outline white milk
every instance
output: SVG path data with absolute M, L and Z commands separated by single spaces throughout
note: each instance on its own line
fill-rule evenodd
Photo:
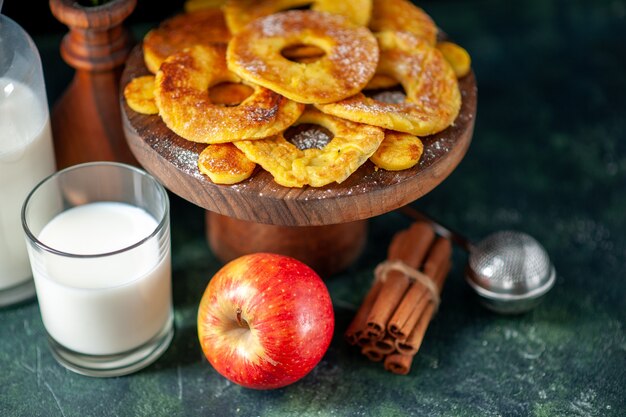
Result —
M 78 258 L 61 256 L 45 252 L 34 254 L 33 271 L 41 313 L 45 327 L 52 338 L 65 347 L 80 353 L 96 355 L 115 354 L 137 348 L 158 334 L 165 326 L 171 315 L 171 270 L 169 238 L 165 247 L 160 250 L 157 235 L 137 247 L 120 253 L 99 257 Z M 47 246 L 66 253 L 89 255 L 107 253 L 129 247 L 150 235 L 157 227 L 157 221 L 144 210 L 124 203 L 100 202 L 72 208 L 54 217 L 42 230 L 38 237 L 39 241 Z
M 0 290 L 25 282 L 31 278 L 31 274 L 21 221 L 21 207 L 27 195 L 38 182 L 54 172 L 55 167 L 51 133 L 47 108 L 42 108 L 42 105 L 30 88 L 21 83 L 0 77 Z

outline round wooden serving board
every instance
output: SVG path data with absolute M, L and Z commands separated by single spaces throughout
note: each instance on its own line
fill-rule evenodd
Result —
M 333 184 L 320 188 L 286 188 L 275 183 L 271 175 L 259 167 L 251 178 L 236 185 L 216 185 L 200 173 L 197 167 L 197 157 L 206 145 L 194 143 L 181 138 L 166 127 L 158 115 L 145 115 L 137 113 L 130 109 L 122 95 L 121 100 L 122 118 L 128 143 L 133 153 L 142 166 L 157 178 L 172 192 L 210 211 L 238 219 L 261 223 L 288 226 L 310 226 L 336 224 L 369 218 L 392 210 L 411 202 L 427 193 L 443 181 L 461 161 L 470 144 L 475 120 L 477 97 L 475 76 L 471 73 L 459 81 L 463 102 L 460 113 L 453 126 L 437 134 L 422 139 L 425 147 L 422 159 L 415 168 L 396 172 L 375 169 L 375 165 L 368 161 L 341 184 Z M 144 64 L 142 51 L 139 45 L 130 53 L 121 81 L 122 88 L 133 78 L 149 73 Z

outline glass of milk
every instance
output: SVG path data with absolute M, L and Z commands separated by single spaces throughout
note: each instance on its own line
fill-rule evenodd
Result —
M 42 179 L 54 172 L 55 166 L 48 108 L 40 58 L 34 43 L 22 28 L 9 18 L 0 14 L 0 307 L 12 304 L 32 297 L 35 291 L 20 219 L 21 206 L 29 191 Z
M 69 167 L 50 176 L 34 188 L 25 201 L 22 211 L 22 221 L 41 314 L 52 352 L 59 363 L 73 371 L 90 376 L 119 376 L 139 370 L 156 360 L 168 347 L 173 335 L 169 214 L 169 201 L 165 189 L 149 174 L 131 166 L 110 162 L 95 162 Z

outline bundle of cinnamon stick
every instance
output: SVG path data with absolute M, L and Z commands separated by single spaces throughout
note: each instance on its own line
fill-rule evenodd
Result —
M 413 359 L 421 344 L 429 323 L 439 305 L 439 295 L 451 266 L 452 245 L 448 239 L 436 236 L 432 226 L 425 222 L 416 222 L 409 229 L 398 232 L 393 238 L 389 248 L 387 260 L 378 266 L 373 284 L 345 334 L 347 340 L 350 344 L 360 346 L 363 354 L 373 361 L 384 361 L 384 368 L 396 374 L 407 374 L 410 370 Z

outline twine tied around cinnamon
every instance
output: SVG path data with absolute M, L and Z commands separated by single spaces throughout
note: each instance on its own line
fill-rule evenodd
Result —
M 407 229 L 397 232 L 392 239 L 388 251 L 387 260 L 379 264 L 374 271 L 374 279 L 370 289 L 345 333 L 348 343 L 361 346 L 361 352 L 372 361 L 383 361 L 385 369 L 397 374 L 407 374 L 410 370 L 411 364 L 421 345 L 429 324 L 440 302 L 440 294 L 446 277 L 450 270 L 452 249 L 450 240 L 436 235 L 431 223 L 416 222 Z
M 397 259 L 395 260 L 386 260 L 377 265 L 374 271 L 375 280 L 384 283 L 389 273 L 394 270 L 402 273 L 408 277 L 411 282 L 418 282 L 424 286 L 427 289 L 434 306 L 434 310 L 437 311 L 440 304 L 440 299 L 438 287 L 433 278 L 416 269 L 409 266 L 402 261 Z

